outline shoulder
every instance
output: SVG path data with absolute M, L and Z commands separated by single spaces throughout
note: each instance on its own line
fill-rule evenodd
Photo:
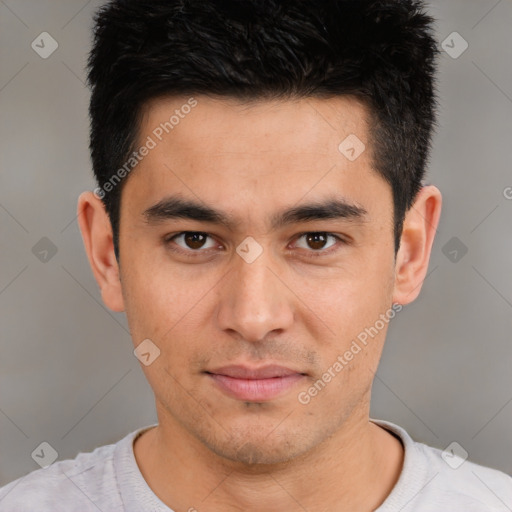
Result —
M 467 512 L 494 512 L 512 510 L 512 477 L 500 471 L 470 461 L 465 450 L 459 445 L 452 442 L 445 451 L 413 440 L 404 429 L 390 422 L 379 420 L 371 420 L 400 438 L 405 449 L 404 465 L 397 484 L 379 512 L 398 509 L 404 512 L 437 512 L 441 510 L 463 510 Z
M 80 510 L 84 512 L 93 511 L 97 512 L 98 508 L 111 511 L 119 510 L 120 497 L 117 491 L 113 459 L 116 443 L 99 447 L 91 452 L 78 454 L 76 458 L 56 462 L 45 468 L 36 470 L 0 488 L 0 509 L 4 512 L 27 512 L 32 511 L 44 512 L 49 511 L 56 512 L 74 510 Z
M 484 511 L 512 510 L 512 477 L 501 471 L 472 462 L 467 457 L 463 452 L 458 455 L 456 449 L 441 450 L 421 443 L 416 443 L 417 448 L 431 466 L 436 472 L 433 482 L 438 493 L 446 498 L 455 497 L 475 506 L 474 510 Z

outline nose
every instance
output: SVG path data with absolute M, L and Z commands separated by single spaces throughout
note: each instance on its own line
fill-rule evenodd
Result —
M 279 275 L 276 265 L 272 264 L 268 249 L 265 249 L 261 255 L 250 264 L 236 254 L 232 270 L 227 274 L 220 293 L 217 320 L 220 328 L 231 333 L 235 332 L 246 341 L 257 342 L 265 339 L 269 334 L 287 330 L 292 325 L 294 317 L 292 299 L 293 295 Z

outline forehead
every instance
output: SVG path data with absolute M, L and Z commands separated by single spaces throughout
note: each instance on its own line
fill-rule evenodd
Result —
M 282 152 L 288 150 L 294 153 L 312 151 L 338 154 L 338 144 L 333 145 L 343 135 L 355 134 L 362 140 L 367 138 L 367 107 L 355 97 L 343 96 L 325 99 L 311 97 L 285 100 L 258 100 L 244 101 L 233 98 L 223 98 L 201 95 L 193 97 L 184 96 L 156 98 L 144 105 L 139 138 L 151 135 L 159 142 L 163 139 L 170 144 L 173 140 L 196 153 L 206 151 L 215 154 L 217 150 L 228 149 L 234 153 L 251 154 L 251 145 L 257 153 L 263 148 L 268 152 Z
M 368 139 L 367 112 L 363 104 L 351 97 L 339 97 L 331 99 L 308 98 L 299 100 L 242 102 L 234 99 L 199 96 L 154 99 L 145 106 L 138 136 L 138 147 L 151 146 L 132 173 L 126 187 L 131 202 L 141 211 L 158 202 L 167 194 L 174 193 L 209 204 L 222 205 L 233 211 L 251 206 L 251 214 L 261 213 L 272 205 L 276 209 L 283 208 L 306 198 L 311 202 L 337 191 L 352 202 L 374 208 L 376 196 L 391 203 L 390 187 L 372 168 Z

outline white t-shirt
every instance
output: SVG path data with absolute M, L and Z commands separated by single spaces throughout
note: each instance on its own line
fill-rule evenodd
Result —
M 133 450 L 133 442 L 137 436 L 155 425 L 151 425 L 132 432 L 116 443 L 100 447 L 89 453 L 79 453 L 77 458 L 56 462 L 45 468 L 36 470 L 0 488 L 0 512 L 7 512 L 173 512 L 153 492 L 144 479 L 137 465 Z M 370 420 L 397 435 L 401 440 L 405 449 L 404 465 L 399 479 L 386 501 L 374 512 L 512 512 L 512 478 L 502 472 L 475 464 L 470 461 L 448 457 L 449 464 L 443 459 L 441 450 L 413 441 L 404 429 L 390 422 Z

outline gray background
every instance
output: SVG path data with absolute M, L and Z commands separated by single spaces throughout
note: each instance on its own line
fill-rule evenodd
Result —
M 115 441 L 136 428 L 156 422 L 153 395 L 135 358 L 124 315 L 109 312 L 103 305 L 85 254 L 75 215 L 78 194 L 94 187 L 88 152 L 88 91 L 84 85 L 84 64 L 89 50 L 92 15 L 100 1 L 4 0 L 0 2 L 1 27 L 0 126 L 1 161 L 0 190 L 1 259 L 0 268 L 0 486 L 39 467 L 30 455 L 43 440 L 52 444 L 62 460 Z M 373 391 L 372 417 L 390 420 L 406 428 L 415 439 L 442 449 L 455 440 L 467 450 L 470 460 L 512 473 L 512 313 L 512 202 L 504 193 L 512 184 L 510 157 L 512 125 L 512 2 L 508 0 L 440 0 L 430 3 L 430 10 L 438 20 L 439 45 L 455 30 L 468 42 L 469 48 L 456 59 L 443 52 L 440 62 L 439 88 L 441 112 L 427 179 L 443 192 L 444 206 L 428 274 L 420 297 L 396 316 L 389 329 L 387 343 Z M 42 31 L 48 31 L 60 47 L 44 60 L 30 46 Z M 36 257 L 38 241 L 48 237 L 58 251 L 45 262 Z M 461 243 L 469 250 L 461 259 Z M 457 51 L 460 43 L 447 41 Z

